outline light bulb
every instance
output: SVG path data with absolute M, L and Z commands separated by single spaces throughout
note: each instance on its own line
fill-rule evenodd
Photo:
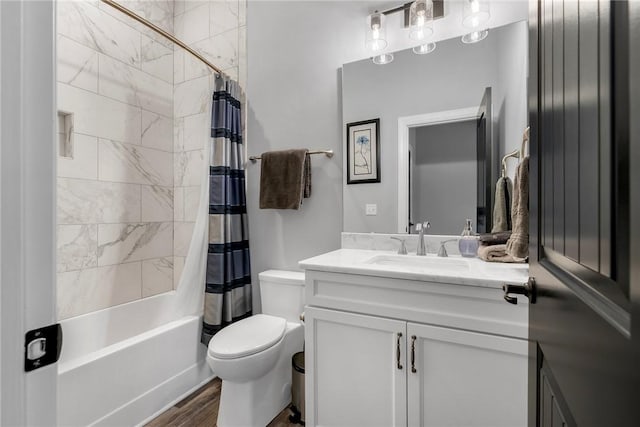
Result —
M 385 16 L 377 11 L 367 17 L 366 38 L 365 44 L 368 49 L 375 52 L 385 49 L 387 45 L 384 23 Z
M 409 37 L 414 40 L 422 41 L 433 34 L 432 21 L 433 23 L 433 6 L 431 0 L 416 0 L 411 4 L 409 12 L 410 17 L 409 21 L 410 25 Z
M 463 7 L 463 18 L 462 23 L 465 27 L 474 29 L 475 28 L 486 26 L 485 24 L 489 21 L 491 15 L 490 14 L 489 0 L 465 0 Z

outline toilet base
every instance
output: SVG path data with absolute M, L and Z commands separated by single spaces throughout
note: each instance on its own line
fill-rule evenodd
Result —
M 255 380 L 242 383 L 227 381 L 223 378 L 217 427 L 264 427 L 280 413 L 291 401 L 291 358 L 294 353 L 302 350 L 304 339 L 304 331 L 302 325 L 298 324 L 288 323 L 284 338 L 285 342 L 278 360 L 273 369 L 263 376 Z

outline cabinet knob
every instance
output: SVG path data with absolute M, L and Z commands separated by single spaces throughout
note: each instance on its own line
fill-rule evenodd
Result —
M 523 295 L 529 298 L 531 304 L 535 303 L 535 279 L 531 276 L 526 283 L 522 285 L 503 284 L 504 297 L 505 301 L 515 305 L 517 304 L 517 297 L 510 294 Z

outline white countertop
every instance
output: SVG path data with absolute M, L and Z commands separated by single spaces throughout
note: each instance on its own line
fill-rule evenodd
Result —
M 394 251 L 390 251 L 355 249 L 341 249 L 300 261 L 299 265 L 302 269 L 329 272 L 353 274 L 455 284 L 462 285 L 501 288 L 503 284 L 524 284 L 528 278 L 528 264 L 489 263 L 476 258 L 464 258 L 460 256 L 450 256 L 446 258 L 441 258 L 431 254 L 419 257 L 414 254 L 399 255 Z

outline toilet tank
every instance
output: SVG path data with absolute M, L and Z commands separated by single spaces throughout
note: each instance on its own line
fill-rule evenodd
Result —
M 259 278 L 261 295 L 262 313 L 285 318 L 289 322 L 293 322 L 300 323 L 300 315 L 304 309 L 305 300 L 304 295 L 304 287 L 305 279 L 304 272 L 277 270 L 269 270 L 259 274 Z

